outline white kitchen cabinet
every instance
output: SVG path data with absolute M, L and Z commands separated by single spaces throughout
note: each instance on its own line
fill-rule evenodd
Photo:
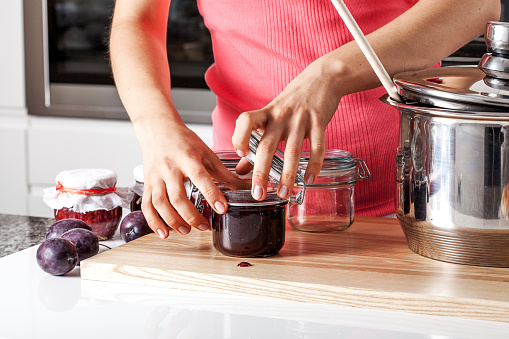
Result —
M 24 57 L 23 39 L 23 13 L 22 0 L 2 0 L 0 3 L 0 105 L 0 115 L 21 115 L 26 114 L 25 101 Z
M 0 116 L 0 182 L 2 194 L 0 194 L 0 213 L 19 214 L 23 215 L 27 213 L 27 205 L 26 198 L 28 190 L 26 170 L 27 166 L 26 157 L 26 139 L 27 121 L 25 117 L 16 115 L 17 111 L 10 115 Z
M 27 124 L 25 102 L 25 97 L 23 35 L 23 15 L 22 0 L 0 1 L 0 140 L 0 183 L 2 190 L 0 197 L 0 213 L 23 214 L 27 212 L 26 198 L 28 189 L 26 171 L 26 136 Z

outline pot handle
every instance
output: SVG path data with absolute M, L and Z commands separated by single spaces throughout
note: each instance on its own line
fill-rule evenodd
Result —
M 405 180 L 404 179 L 405 161 L 402 147 L 398 147 L 397 150 L 396 158 L 395 177 L 397 183 L 401 183 Z

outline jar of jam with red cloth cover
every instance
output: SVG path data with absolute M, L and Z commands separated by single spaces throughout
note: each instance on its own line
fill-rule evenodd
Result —
M 112 238 L 117 229 L 122 216 L 122 208 L 128 208 L 132 198 L 132 194 L 127 187 L 116 187 L 117 179 L 117 174 L 113 171 L 105 169 L 77 169 L 60 172 L 56 177 L 56 186 L 44 190 L 44 200 L 54 211 L 55 220 L 69 219 L 70 218 L 83 220 L 90 225 L 94 233 L 102 240 L 106 240 Z

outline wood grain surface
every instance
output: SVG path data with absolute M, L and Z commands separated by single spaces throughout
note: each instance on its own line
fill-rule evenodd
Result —
M 352 226 L 348 230 L 337 233 L 306 233 L 287 229 L 286 243 L 281 252 L 274 257 L 242 259 L 224 256 L 215 250 L 212 244 L 210 231 L 202 232 L 194 230 L 186 236 L 171 232 L 169 238 L 163 240 L 151 234 L 81 262 L 81 279 L 131 284 L 235 295 L 276 298 L 311 303 L 320 303 L 408 312 L 509 322 L 509 269 L 467 266 L 442 262 L 423 257 L 409 250 L 402 231 L 396 219 L 357 216 Z M 241 268 L 236 265 L 242 261 L 249 261 L 253 266 Z

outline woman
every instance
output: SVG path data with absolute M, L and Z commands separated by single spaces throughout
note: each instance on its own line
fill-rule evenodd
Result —
M 260 201 L 265 197 L 271 158 L 279 143 L 285 141 L 285 163 L 278 193 L 283 199 L 291 193 L 302 148 L 310 149 L 311 155 L 304 179 L 311 184 L 319 173 L 326 147 L 344 149 L 365 160 L 373 175 L 372 179 L 358 186 L 356 208 L 357 214 L 382 215 L 393 213 L 393 180 L 395 151 L 398 143 L 398 115 L 396 110 L 377 101 L 384 93 L 377 78 L 329 0 L 261 1 L 217 0 L 198 0 L 199 8 L 212 37 L 215 62 L 206 73 L 207 84 L 218 97 L 213 115 L 214 149 L 235 149 L 240 156 L 247 154 L 249 137 L 252 130 L 257 129 L 263 134 L 253 171 L 253 197 Z M 209 148 L 182 122 L 171 100 L 171 84 L 166 52 L 167 18 L 170 0 L 116 0 L 110 43 L 112 65 L 116 84 L 142 150 L 145 178 L 145 189 L 142 208 L 149 225 L 162 238 L 168 237 L 168 231 L 158 215 L 172 228 L 185 235 L 194 227 L 201 231 L 209 229 L 207 221 L 188 200 L 182 183 L 185 178 L 190 178 L 217 213 L 224 213 L 227 207 L 226 201 L 214 184 L 213 179 L 221 181 L 230 179 L 232 175 Z M 483 34 L 487 21 L 500 19 L 500 0 L 350 0 L 345 2 L 391 77 L 400 72 L 431 67 L 469 41 Z

